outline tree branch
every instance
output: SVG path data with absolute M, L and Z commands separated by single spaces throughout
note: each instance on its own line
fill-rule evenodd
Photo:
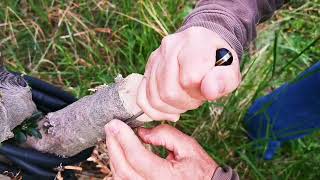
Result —
M 96 92 L 92 95 L 84 97 L 63 109 L 56 112 L 50 113 L 43 119 L 39 122 L 40 131 L 42 135 L 42 139 L 28 138 L 28 144 L 32 147 L 38 150 L 64 156 L 71 156 L 76 154 L 83 150 L 92 146 L 97 142 L 105 138 L 104 129 L 105 124 L 106 124 L 113 119 L 119 119 L 124 121 L 140 111 L 140 109 L 136 104 L 136 98 L 137 90 L 143 76 L 138 74 L 130 74 L 126 79 L 121 78 L 116 81 L 116 83 L 106 86 L 99 87 Z M 137 121 L 128 124 L 131 126 L 141 125 L 141 122 Z M 150 120 L 146 115 L 142 115 L 138 120 Z

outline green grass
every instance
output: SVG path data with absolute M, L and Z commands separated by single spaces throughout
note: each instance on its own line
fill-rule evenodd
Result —
M 81 0 L 74 1 L 56 0 L 1 0 L 0 5 L 0 49 L 6 65 L 9 69 L 22 72 L 42 79 L 62 87 L 79 97 L 89 94 L 89 89 L 101 84 L 112 82 L 117 72 L 126 75 L 133 72 L 143 73 L 145 64 L 150 53 L 159 46 L 162 37 L 175 31 L 181 24 L 184 18 L 192 9 L 194 2 L 185 0 L 164 0 L 154 1 L 148 0 L 132 1 L 128 0 L 114 1 L 93 0 L 89 1 Z M 235 168 L 243 179 L 316 179 L 320 177 L 320 150 L 319 133 L 300 140 L 287 143 L 273 161 L 263 161 L 252 148 L 253 144 L 248 140 L 242 121 L 246 111 L 257 97 L 261 97 L 285 82 L 291 81 L 298 74 L 318 61 L 320 57 L 319 42 L 320 33 L 319 24 L 320 20 L 319 16 L 320 0 L 311 0 L 306 3 L 295 0 L 281 10 L 269 21 L 260 26 L 259 36 L 243 59 L 241 69 L 244 78 L 240 88 L 231 95 L 215 103 L 208 103 L 199 109 L 185 114 L 175 126 L 184 132 L 195 137 L 212 157 L 221 164 L 227 164 Z

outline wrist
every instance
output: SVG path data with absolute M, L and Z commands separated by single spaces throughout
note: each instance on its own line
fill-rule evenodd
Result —
M 232 13 L 222 6 L 218 4 L 207 3 L 209 4 L 202 3 L 201 6 L 197 6 L 186 18 L 182 26 L 178 31 L 182 31 L 191 27 L 200 26 L 208 29 L 218 34 L 235 50 L 239 58 L 243 55 L 243 47 L 247 47 L 246 40 L 246 34 L 243 27 L 242 23 L 237 18 L 232 15 Z
M 240 60 L 241 56 L 242 58 L 243 51 L 243 47 L 240 42 L 235 35 L 221 25 L 212 22 L 204 21 L 206 22 L 196 21 L 195 22 L 191 22 L 183 25 L 177 32 L 181 32 L 190 28 L 197 27 L 201 27 L 210 30 L 215 33 L 230 45 L 230 46 L 237 54 Z

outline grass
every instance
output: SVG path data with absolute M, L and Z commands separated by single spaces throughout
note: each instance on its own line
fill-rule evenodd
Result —
M 101 84 L 112 82 L 117 72 L 126 75 L 133 72 L 143 73 L 145 64 L 150 53 L 159 46 L 163 36 L 175 32 L 185 17 L 192 9 L 194 2 L 185 0 L 161 0 L 157 1 L 145 0 L 134 1 L 126 0 L 121 1 L 93 0 L 89 1 L 81 0 L 68 1 L 60 0 L 1 0 L 0 5 L 0 49 L 5 61 L 7 68 L 25 73 L 42 79 L 62 87 L 79 97 L 89 94 L 89 89 Z M 199 109 L 184 114 L 179 122 L 174 125 L 184 132 L 195 137 L 212 157 L 221 164 L 227 164 L 235 168 L 243 179 L 316 179 L 320 177 L 320 151 L 319 132 L 313 135 L 303 139 L 287 143 L 272 161 L 264 161 L 258 157 L 257 152 L 253 150 L 253 144 L 247 137 L 242 121 L 247 110 L 254 101 L 284 83 L 292 80 L 301 72 L 317 62 L 320 56 L 319 45 L 320 30 L 318 24 L 320 20 L 319 16 L 320 0 L 312 0 L 305 2 L 294 0 L 284 7 L 270 20 L 259 27 L 259 36 L 243 59 L 241 67 L 243 77 L 243 81 L 240 88 L 231 95 L 214 103 L 208 103 Z

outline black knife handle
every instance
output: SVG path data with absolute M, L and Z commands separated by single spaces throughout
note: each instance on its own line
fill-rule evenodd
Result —
M 216 50 L 216 59 L 215 66 L 226 66 L 232 64 L 233 60 L 233 57 L 230 51 L 224 48 L 223 48 Z

